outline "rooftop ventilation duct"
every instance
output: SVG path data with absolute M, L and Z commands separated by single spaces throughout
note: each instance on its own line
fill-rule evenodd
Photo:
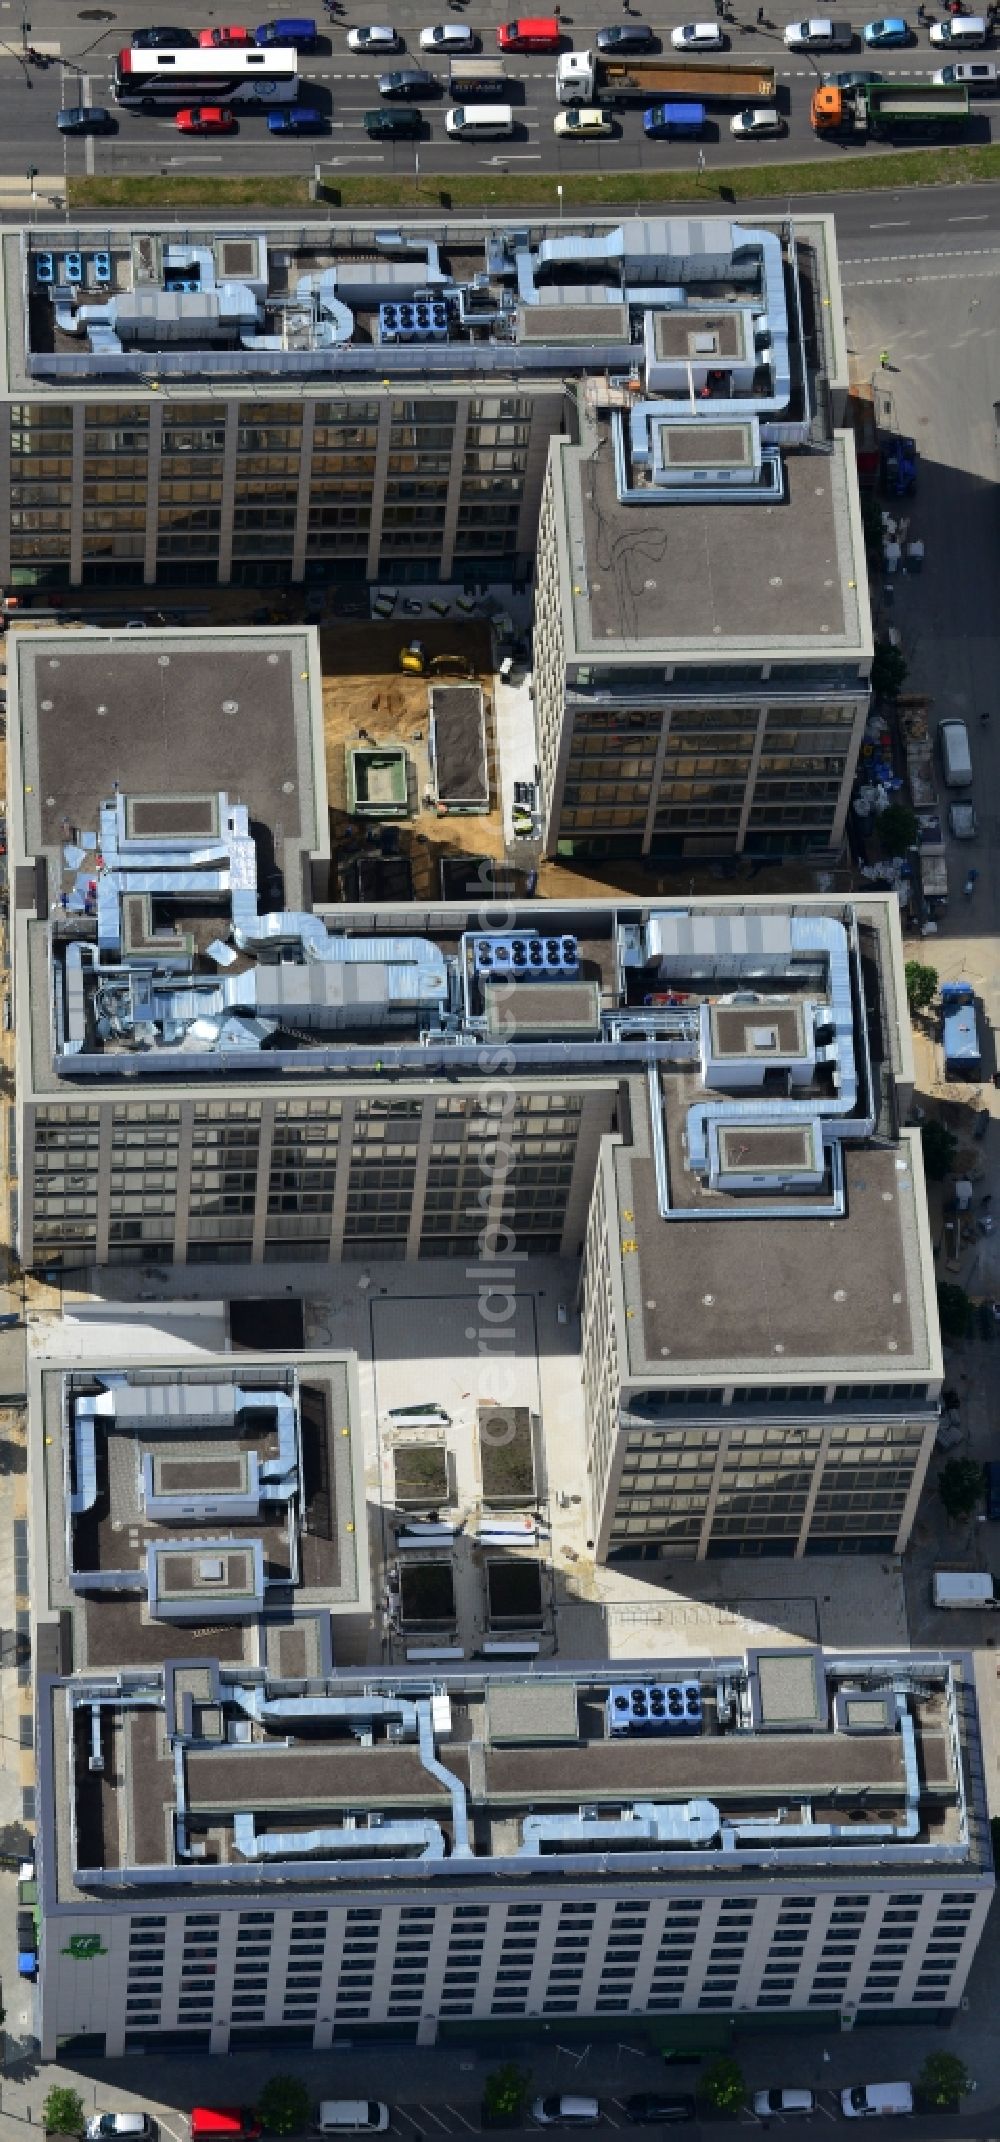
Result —
M 527 1816 L 522 1823 L 522 1842 L 517 1856 L 531 1856 L 576 1849 L 589 1852 L 593 1847 L 655 1850 L 662 1847 L 704 1851 L 718 1844 L 722 1826 L 718 1806 L 704 1798 L 681 1803 L 656 1804 L 642 1801 L 617 1818 L 603 1818 L 597 1813 L 581 1809 L 578 1815 Z

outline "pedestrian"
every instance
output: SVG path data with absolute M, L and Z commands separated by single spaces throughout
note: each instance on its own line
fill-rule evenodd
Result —
M 879 364 L 881 369 L 885 370 L 889 368 L 890 358 L 890 354 L 888 350 L 882 349 L 879 354 Z
M 763 5 L 757 7 L 756 21 L 758 26 L 764 26 L 765 20 L 765 9 Z

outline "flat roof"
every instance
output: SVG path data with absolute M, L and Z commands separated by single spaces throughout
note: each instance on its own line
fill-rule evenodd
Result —
M 701 1376 L 710 1362 L 717 1382 L 769 1373 L 775 1380 L 842 1367 L 856 1377 L 864 1366 L 896 1377 L 933 1372 L 935 1359 L 924 1319 L 918 1201 L 923 1194 L 908 1146 L 884 1148 L 870 1144 L 845 1150 L 846 1208 L 844 1216 L 741 1218 L 734 1204 L 732 1224 L 688 1218 L 667 1223 L 660 1214 L 654 1161 L 623 1146 L 613 1156 L 622 1233 L 635 1247 L 621 1259 L 627 1317 L 627 1377 L 681 1378 L 687 1365 Z
M 261 1655 L 275 1674 L 327 1671 L 333 1648 L 332 1625 L 368 1618 L 371 1584 L 353 1356 L 317 1353 L 284 1357 L 201 1355 L 196 1366 L 147 1363 L 129 1370 L 44 1365 L 32 1400 L 40 1417 L 39 1472 L 44 1500 L 36 1524 L 40 1615 L 68 1615 L 73 1628 L 73 1656 L 81 1670 L 157 1665 L 182 1655 L 248 1665 Z M 231 1601 L 224 1620 L 213 1615 L 213 1586 L 192 1581 L 202 1613 L 182 1624 L 151 1614 L 146 1591 L 147 1553 L 159 1550 L 165 1577 L 190 1579 L 189 1562 L 222 1553 L 221 1540 L 232 1544 L 228 1562 L 247 1562 L 259 1541 L 265 1583 L 261 1610 L 250 1595 L 234 1619 Z M 183 1411 L 175 1404 L 168 1419 L 157 1416 L 156 1393 L 162 1391 L 165 1405 L 180 1395 L 218 1394 L 220 1425 L 183 1429 Z M 295 1417 L 295 1471 L 282 1474 L 283 1447 L 267 1400 L 276 1385 L 289 1393 Z M 224 1497 L 248 1490 L 247 1458 L 261 1471 L 259 1510 L 226 1511 Z M 137 1411 L 80 1413 L 95 1397 L 139 1394 Z M 146 1505 L 147 1473 L 154 1493 L 190 1497 L 188 1508 L 164 1516 Z M 224 1400 L 233 1390 L 241 1403 L 227 1435 Z M 292 1491 L 286 1501 L 267 1492 L 278 1476 Z M 67 1480 L 84 1507 L 65 1508 Z M 89 1433 L 81 1435 L 81 1417 L 94 1427 L 91 1454 Z
M 9 725 L 15 727 L 22 799 L 13 829 L 24 857 L 57 853 L 81 831 L 98 829 L 100 804 L 118 788 L 131 798 L 168 799 L 223 793 L 248 805 L 251 818 L 273 845 L 274 859 L 284 875 L 286 906 L 299 906 L 308 891 L 307 855 L 329 852 L 318 645 L 315 627 L 298 626 L 278 629 L 101 631 L 16 629 L 7 634 Z M 141 829 L 154 839 L 163 830 L 154 815 Z
M 562 439 L 551 442 L 565 521 L 564 606 L 573 638 L 566 655 L 623 658 L 654 652 L 718 657 L 738 647 L 760 654 L 835 659 L 838 654 L 870 655 L 870 634 L 852 447 L 844 435 L 836 435 L 827 451 L 783 451 L 786 497 L 779 503 L 726 503 L 656 497 L 645 503 L 623 502 L 618 496 L 609 418 L 596 416 L 586 425 L 579 445 Z
M 145 1681 L 121 1702 L 101 1684 L 96 1714 L 84 1674 L 71 1686 L 49 1681 L 42 1709 L 45 1757 L 54 1761 L 59 1903 L 107 1893 L 109 1876 L 165 1893 L 179 1882 L 204 1890 L 347 1881 L 354 1895 L 365 1878 L 447 1875 L 456 1852 L 467 1876 L 516 1862 L 522 1874 L 585 1872 L 596 1884 L 648 1854 L 661 1878 L 738 1881 L 778 1867 L 813 1875 L 820 1842 L 830 1879 L 863 1863 L 870 1872 L 904 1870 L 949 1848 L 949 1864 L 977 1865 L 978 1832 L 968 1813 L 967 1758 L 976 1711 L 964 1698 L 962 1660 L 856 1657 L 848 1661 L 777 1649 L 725 1659 L 532 1674 L 474 1668 L 436 1673 L 433 1697 L 413 1674 L 347 1674 L 279 1684 L 231 1663 Z M 90 1760 L 98 1715 L 105 1771 L 94 1773 Z M 767 1715 L 754 1723 L 760 1686 L 768 1690 Z M 178 1857 L 178 1822 L 192 1851 Z M 866 1697 L 859 1730 L 852 1696 Z

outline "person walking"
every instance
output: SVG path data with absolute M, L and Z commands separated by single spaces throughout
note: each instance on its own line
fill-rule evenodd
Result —
M 884 349 L 879 352 L 879 365 L 882 370 L 889 369 L 890 361 L 890 354 L 888 350 Z

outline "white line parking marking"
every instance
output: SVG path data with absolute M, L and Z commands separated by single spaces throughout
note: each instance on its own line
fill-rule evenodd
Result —
M 450 2132 L 446 2122 L 440 2118 L 434 2111 L 422 2103 L 420 2103 L 417 2108 L 423 2115 L 431 2120 L 446 2133 Z
M 472 2122 L 466 2119 L 463 2113 L 456 2107 L 450 2104 L 446 2107 L 453 2116 L 461 2121 L 463 2126 L 473 2133 L 481 2132 Z

